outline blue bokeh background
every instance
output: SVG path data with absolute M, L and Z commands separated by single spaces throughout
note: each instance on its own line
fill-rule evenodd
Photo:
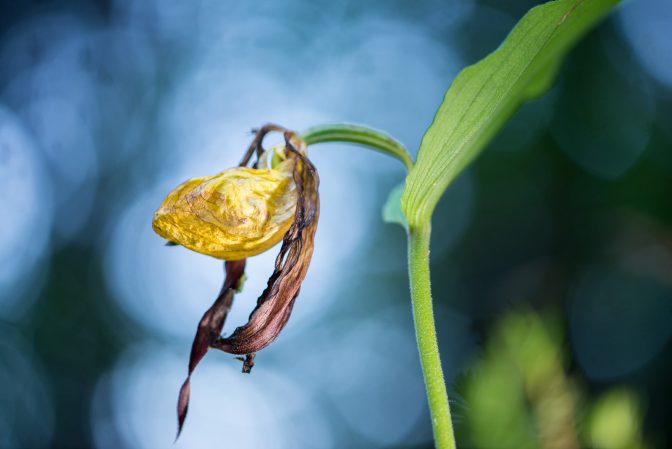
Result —
M 249 129 L 269 121 L 297 130 L 325 122 L 352 121 L 388 131 L 415 152 L 452 78 L 464 67 L 494 50 L 532 1 L 284 1 L 12 0 L 0 2 L 0 373 L 0 448 L 170 448 L 175 434 L 175 405 L 196 324 L 221 287 L 222 263 L 180 248 L 166 248 L 150 227 L 152 214 L 168 191 L 187 178 L 212 174 L 235 164 L 250 140 Z M 571 370 L 591 393 L 616 385 L 628 385 L 644 398 L 644 430 L 660 448 L 670 443 L 672 346 L 672 3 L 664 0 L 626 2 L 571 53 L 554 88 L 545 98 L 523 107 L 478 160 L 449 188 L 433 221 L 432 274 L 441 349 L 458 423 L 471 410 L 453 381 L 481 357 L 484 340 L 501 315 L 522 306 L 554 311 L 564 325 Z M 340 144 L 311 148 L 311 158 L 320 172 L 322 209 L 313 262 L 289 324 L 276 343 L 259 354 L 252 376 L 240 375 L 240 363 L 224 353 L 209 353 L 193 378 L 190 413 L 184 433 L 174 447 L 296 448 L 431 447 L 431 430 L 413 332 L 405 265 L 405 237 L 401 228 L 382 223 L 380 210 L 388 191 L 404 179 L 401 165 L 376 153 Z M 244 323 L 273 266 L 274 250 L 249 261 L 246 289 L 237 299 L 224 332 Z

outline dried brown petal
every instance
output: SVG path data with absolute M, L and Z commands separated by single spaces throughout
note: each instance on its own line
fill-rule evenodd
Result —
M 244 272 L 246 260 L 230 261 L 225 263 L 226 278 L 217 299 L 200 320 L 191 350 L 189 362 L 188 375 L 180 390 L 177 409 L 178 413 L 178 438 L 181 431 L 187 414 L 190 392 L 190 377 L 196 367 L 208 350 L 211 345 L 220 335 L 224 326 L 224 322 L 232 304 L 235 293 L 239 286 Z
M 238 354 L 247 354 L 257 352 L 273 342 L 285 325 L 290 316 L 294 301 L 299 292 L 300 286 L 307 272 L 313 251 L 314 239 L 319 214 L 318 175 L 314 166 L 307 158 L 293 147 L 290 141 L 294 134 L 285 132 L 286 148 L 292 152 L 290 156 L 297 159 L 294 170 L 294 178 L 299 196 L 293 223 L 285 235 L 280 252 L 276 259 L 274 271 L 270 278 L 266 289 L 259 298 L 247 324 L 238 328 L 228 338 L 219 338 L 213 343 L 213 347 L 229 353 Z

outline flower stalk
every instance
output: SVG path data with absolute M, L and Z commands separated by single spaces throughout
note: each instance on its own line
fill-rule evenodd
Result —
M 439 352 L 433 308 L 430 280 L 429 251 L 431 224 L 423 222 L 408 228 L 409 255 L 408 259 L 411 296 L 416 337 L 432 422 L 433 432 L 437 449 L 455 449 L 456 445 L 447 391 Z M 353 143 L 379 151 L 400 160 L 409 172 L 413 169 L 413 161 L 403 145 L 388 135 L 373 129 L 355 125 L 337 124 L 312 127 L 302 135 L 308 145 L 331 142 Z
M 416 337 L 429 406 L 436 448 L 441 449 L 455 449 L 456 447 L 446 387 L 441 362 L 436 331 L 431 292 L 429 262 L 431 226 L 427 224 L 417 227 L 411 227 L 408 232 L 409 248 L 409 273 L 414 322 Z
M 411 157 L 403 145 L 395 139 L 387 134 L 377 130 L 359 125 L 347 124 L 327 124 L 310 128 L 303 133 L 302 137 L 308 146 L 320 143 L 350 143 L 358 145 L 378 151 L 397 159 L 403 163 L 407 171 L 410 172 L 414 165 Z

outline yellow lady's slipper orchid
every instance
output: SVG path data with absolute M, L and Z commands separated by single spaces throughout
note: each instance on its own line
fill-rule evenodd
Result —
M 153 226 L 156 233 L 165 238 L 195 251 L 225 260 L 239 260 L 262 253 L 281 241 L 293 221 L 298 197 L 293 177 L 295 158 L 290 158 L 279 163 L 275 168 L 261 169 L 238 167 L 227 169 L 216 175 L 190 179 L 171 192 L 154 215 Z
M 255 353 L 273 342 L 287 323 L 312 257 L 314 240 L 319 215 L 318 172 L 305 154 L 306 143 L 294 133 L 276 125 L 266 125 L 260 129 L 238 167 L 228 169 L 216 175 L 191 179 L 180 185 L 169 194 L 155 214 L 152 223 L 155 231 L 166 239 L 195 251 L 225 260 L 226 276 L 220 294 L 201 319 L 191 349 L 188 374 L 180 390 L 178 401 L 178 437 L 187 414 L 190 392 L 190 376 L 210 347 L 242 356 L 244 372 L 249 372 L 254 364 Z M 221 335 L 226 317 L 232 305 L 235 293 L 241 288 L 247 258 L 267 250 L 282 240 L 282 245 L 266 288 L 259 297 L 247 323 L 238 327 L 227 338 Z M 263 151 L 262 140 L 268 132 L 282 132 L 286 143 L 270 152 Z M 246 167 L 256 149 L 257 159 L 253 168 Z

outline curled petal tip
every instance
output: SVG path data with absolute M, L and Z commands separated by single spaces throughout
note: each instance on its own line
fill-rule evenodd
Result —
M 241 372 L 245 374 L 250 374 L 252 369 L 254 366 L 254 361 L 256 354 L 254 353 L 249 353 L 251 354 L 246 354 L 245 357 L 236 357 L 236 359 L 242 362 L 243 362 Z
M 175 438 L 175 442 L 177 441 L 182 431 L 185 420 L 187 415 L 189 402 L 190 392 L 190 375 L 184 382 L 180 390 L 178 398 L 177 410 L 178 420 L 178 426 L 177 433 Z

